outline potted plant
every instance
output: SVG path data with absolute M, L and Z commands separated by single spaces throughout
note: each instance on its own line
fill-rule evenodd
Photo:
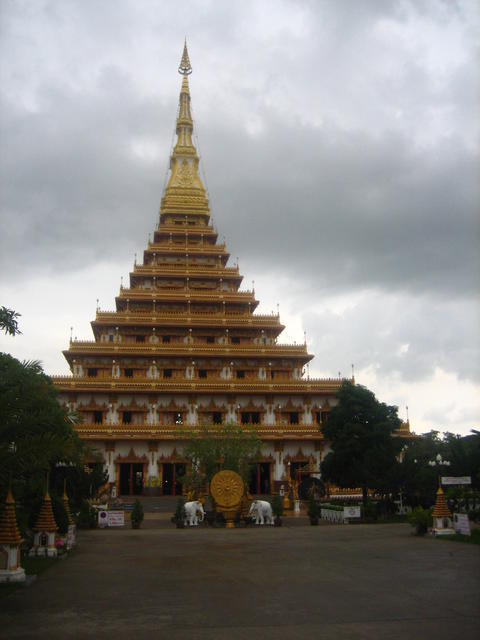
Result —
M 132 529 L 136 529 L 140 528 L 141 523 L 144 518 L 144 514 L 143 507 L 140 501 L 137 499 L 134 504 L 130 517 Z
M 175 513 L 173 518 L 175 522 L 177 528 L 184 528 L 185 526 L 186 513 L 184 505 L 184 501 L 183 498 L 178 498 Z
M 272 500 L 271 504 L 274 517 L 274 526 L 282 526 L 282 521 L 281 517 L 283 514 L 283 503 L 282 499 L 279 495 L 275 495 Z
M 312 493 L 309 498 L 308 508 L 307 513 L 310 519 L 310 524 L 314 526 L 318 524 L 319 520 L 320 508 L 315 499 Z

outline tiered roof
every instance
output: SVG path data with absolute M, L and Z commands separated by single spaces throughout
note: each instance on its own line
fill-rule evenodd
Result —
M 436 502 L 434 507 L 433 514 L 432 514 L 434 518 L 442 518 L 446 517 L 451 518 L 451 513 L 446 501 L 443 491 L 440 486 L 437 491 Z
M 75 523 L 74 522 L 72 518 L 69 506 L 68 496 L 66 492 L 66 483 L 65 481 L 63 497 L 63 502 L 65 510 L 67 516 L 67 520 L 69 525 L 73 525 Z
M 22 540 L 17 525 L 15 510 L 15 502 L 11 490 L 9 489 L 6 499 L 5 508 L 0 518 L 0 544 L 16 546 L 21 544 Z
M 38 532 L 55 532 L 59 529 L 56 524 L 53 512 L 51 499 L 49 493 L 47 489 L 37 521 L 34 527 L 33 526 L 33 531 Z

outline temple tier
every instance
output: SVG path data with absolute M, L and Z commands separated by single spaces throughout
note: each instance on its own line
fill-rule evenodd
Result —
M 231 423 L 256 425 L 263 443 L 250 488 L 253 493 L 273 493 L 300 467 L 307 465 L 318 470 L 324 447 L 322 428 L 342 380 L 338 379 L 311 379 L 305 377 L 305 366 L 312 358 L 304 344 L 281 344 L 276 341 L 283 329 L 278 314 L 264 315 L 254 314 L 257 304 L 254 290 L 240 290 L 242 279 L 237 265 L 228 266 L 229 255 L 211 222 L 208 199 L 198 172 L 199 159 L 192 140 L 193 126 L 188 79 L 191 69 L 186 46 L 179 71 L 183 74 L 176 128 L 177 139 L 170 161 L 170 175 L 161 204 L 159 223 L 139 265 L 136 259 L 128 288 L 122 286 L 116 300 L 116 311 L 98 311 L 92 325 L 94 342 L 72 340 L 64 354 L 74 375 L 53 378 L 64 404 L 83 418 L 75 427 L 82 438 L 91 442 L 100 453 L 117 494 L 142 494 L 149 488 L 166 495 L 180 492 L 178 477 L 185 469 L 180 431 L 192 432 L 198 426 Z

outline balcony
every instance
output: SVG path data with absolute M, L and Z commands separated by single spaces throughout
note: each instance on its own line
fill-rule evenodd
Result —
M 101 440 L 117 439 L 154 440 L 181 440 L 183 433 L 187 436 L 200 432 L 200 425 L 163 425 L 158 423 L 150 425 L 136 425 L 119 423 L 113 424 L 88 424 L 83 423 L 75 425 L 75 429 L 82 439 Z M 323 436 L 316 425 L 298 425 L 286 426 L 274 424 L 275 425 L 248 425 L 254 427 L 261 438 L 266 441 L 271 440 L 322 440 Z M 223 427 L 221 425 L 209 425 L 208 430 L 213 434 Z
M 70 391 L 90 393 L 94 391 L 101 392 L 108 392 L 114 390 L 120 393 L 142 393 L 163 392 L 173 394 L 194 393 L 257 394 L 272 393 L 307 394 L 321 394 L 330 395 L 336 393 L 344 380 L 339 378 L 323 379 L 306 379 L 286 381 L 266 381 L 224 380 L 220 379 L 215 381 L 199 379 L 190 380 L 133 378 L 123 379 L 78 377 L 66 376 L 52 376 L 52 381 L 59 391 Z
M 308 356 L 308 360 L 314 357 L 307 353 L 306 344 L 274 344 L 270 345 L 226 344 L 198 342 L 176 342 L 164 343 L 143 342 L 127 343 L 103 342 L 72 340 L 68 352 L 72 354 L 79 353 L 85 354 L 90 353 L 130 357 L 134 355 L 152 355 L 173 357 L 179 355 L 190 356 L 235 357 L 239 356 L 268 358 L 302 356 Z

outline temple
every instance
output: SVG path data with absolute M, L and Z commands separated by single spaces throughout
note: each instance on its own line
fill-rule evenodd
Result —
M 65 355 L 73 376 L 53 378 L 63 403 L 82 417 L 76 427 L 81 438 L 90 442 L 101 455 L 117 495 L 143 494 L 148 486 L 163 494 L 175 494 L 182 490 L 178 479 L 185 471 L 186 462 L 182 457 L 182 430 L 190 433 L 200 426 L 215 427 L 224 423 L 255 424 L 263 443 L 249 489 L 256 494 L 273 492 L 300 467 L 318 468 L 325 451 L 322 430 L 342 379 L 313 379 L 305 376 L 305 366 L 312 358 L 304 344 L 282 344 L 277 340 L 284 328 L 278 314 L 264 315 L 255 313 L 258 304 L 254 290 L 241 290 L 242 277 L 237 265 L 230 266 L 226 244 L 220 243 L 210 218 L 209 202 L 199 174 L 199 158 L 192 139 L 193 128 L 188 77 L 192 70 L 186 44 L 179 69 L 182 79 L 176 128 L 177 140 L 171 155 L 169 178 L 161 202 L 159 222 L 139 264 L 135 261 L 128 288 L 121 286 L 114 311 L 99 311 L 92 323 L 94 341 L 71 340 Z

